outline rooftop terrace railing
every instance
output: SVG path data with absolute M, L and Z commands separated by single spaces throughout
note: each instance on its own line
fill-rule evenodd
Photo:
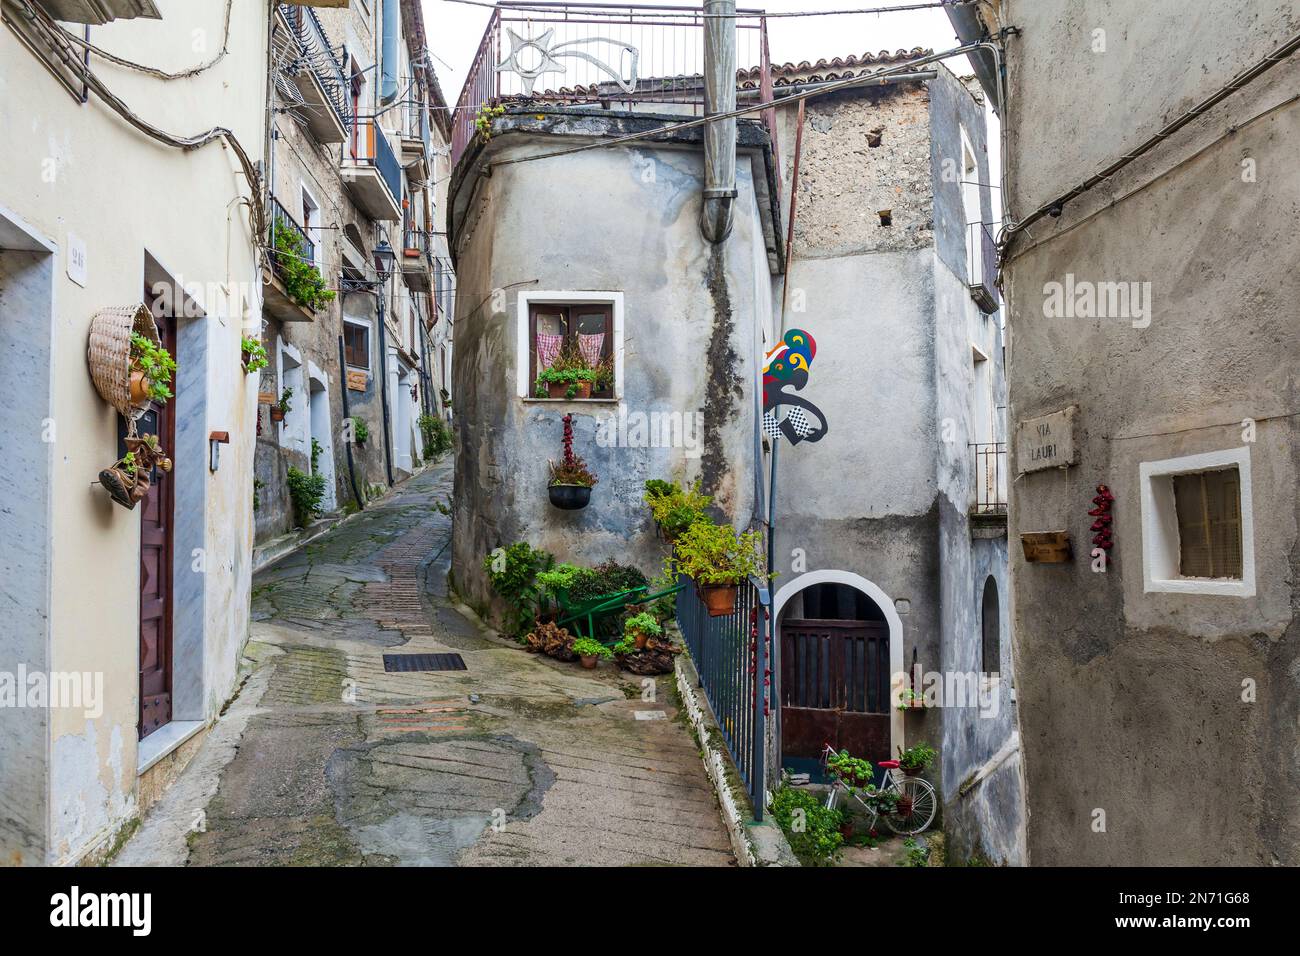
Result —
M 700 9 L 653 4 L 558 3 L 524 0 L 498 3 L 492 13 L 453 114 L 452 163 L 457 163 L 475 135 L 475 120 L 480 108 L 505 103 L 599 104 L 617 109 L 644 103 L 685 104 L 703 113 L 704 18 Z M 764 12 L 749 8 L 736 11 L 738 86 L 749 93 L 771 99 L 771 74 Z M 762 118 L 771 125 L 775 116 L 770 112 Z

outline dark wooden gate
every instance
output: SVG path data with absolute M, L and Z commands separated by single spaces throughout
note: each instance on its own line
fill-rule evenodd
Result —
M 855 620 L 795 620 L 781 623 L 781 685 L 782 753 L 788 757 L 819 757 L 826 743 L 869 760 L 886 759 L 890 750 L 889 673 L 889 635 L 887 623 Z
M 151 476 L 151 489 L 141 505 L 140 602 L 139 656 L 140 692 L 139 735 L 142 739 L 172 720 L 173 571 L 174 475 L 157 468 Z M 166 454 L 174 455 L 174 416 L 171 403 L 154 404 L 138 423 L 138 431 L 156 433 Z M 174 319 L 156 317 L 162 343 L 176 357 Z

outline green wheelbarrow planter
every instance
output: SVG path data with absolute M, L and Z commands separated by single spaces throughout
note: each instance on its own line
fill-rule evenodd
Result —
M 686 587 L 684 582 L 658 592 L 648 593 L 648 585 L 594 598 L 584 602 L 571 603 L 566 592 L 557 593 L 557 604 L 559 608 L 558 626 L 567 628 L 578 637 L 587 637 L 598 639 L 596 628 L 597 623 L 609 617 L 619 615 L 630 605 L 649 604 L 663 597 L 677 593 Z

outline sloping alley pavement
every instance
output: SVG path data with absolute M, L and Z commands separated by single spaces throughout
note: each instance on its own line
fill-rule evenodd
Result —
M 451 495 L 449 461 L 416 475 L 401 490 L 255 576 L 246 681 L 182 775 L 155 806 L 113 863 L 191 865 L 729 865 L 733 859 L 715 799 L 686 725 L 678 720 L 671 677 L 658 678 L 654 703 L 642 701 L 641 679 L 619 674 L 608 662 L 595 672 L 526 653 L 458 612 L 447 592 L 450 522 L 436 507 Z M 467 670 L 387 674 L 384 653 L 460 653 Z

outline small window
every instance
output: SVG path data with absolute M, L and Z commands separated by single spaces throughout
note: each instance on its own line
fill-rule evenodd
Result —
M 537 303 L 530 305 L 529 334 L 529 382 L 535 382 L 538 375 L 567 350 L 580 355 L 592 367 L 603 365 L 613 368 L 614 341 L 613 308 L 607 303 L 562 305 Z M 593 388 L 591 398 L 614 398 L 613 375 L 606 377 L 604 387 Z
M 346 320 L 343 322 L 345 363 L 350 367 L 370 371 L 370 330 L 368 325 Z
M 1143 582 L 1145 592 L 1174 592 L 1241 597 L 1255 596 L 1255 572 L 1250 450 L 1247 446 L 1159 461 L 1140 463 L 1139 471 L 1141 482 Z
M 1001 670 L 1000 653 L 1000 607 L 996 580 L 990 575 L 984 585 L 981 609 L 982 651 L 982 670 L 985 675 L 999 674 Z
M 1240 482 L 1236 468 L 1173 476 L 1173 483 L 1179 540 L 1179 572 L 1182 577 L 1233 579 L 1240 580 L 1242 573 Z

